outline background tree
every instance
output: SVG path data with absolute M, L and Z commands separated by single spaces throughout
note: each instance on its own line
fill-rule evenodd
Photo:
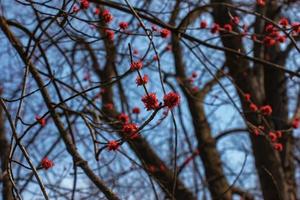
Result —
M 299 38 L 300 32 L 299 1 L 229 1 L 149 0 L 141 1 L 75 0 L 49 1 L 16 0 L 12 2 L 1 0 L 0 23 L 1 56 L 0 93 L 0 146 L 2 199 L 182 199 L 253 199 L 298 200 L 299 150 L 300 98 Z

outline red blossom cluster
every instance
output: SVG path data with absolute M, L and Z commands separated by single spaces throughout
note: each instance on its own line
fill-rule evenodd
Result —
M 97 15 L 101 14 L 100 13 L 100 9 L 99 8 L 95 8 L 94 10 L 94 14 Z
M 120 22 L 119 24 L 119 28 L 123 30 L 126 30 L 128 27 L 128 23 L 126 22 Z
M 146 75 L 145 75 L 142 77 L 138 76 L 136 79 L 136 83 L 138 87 L 139 86 L 144 85 L 148 83 L 149 77 Z
M 250 102 L 249 108 L 252 112 L 256 112 L 258 109 L 259 108 L 255 105 L 257 104 L 251 103 Z
M 197 72 L 193 71 L 195 72 L 192 72 L 192 76 L 190 76 L 194 79 L 197 78 L 198 75 Z
M 270 131 L 268 135 L 273 145 L 274 149 L 278 151 L 282 151 L 283 150 L 283 146 L 282 144 L 278 142 L 278 139 L 282 137 L 282 132 L 280 131 Z
M 282 151 L 283 149 L 283 145 L 280 143 L 274 143 L 273 145 L 274 149 L 278 151 Z
M 232 25 L 238 25 L 240 22 L 240 20 L 238 16 L 233 16 L 235 17 L 232 17 L 230 22 L 231 22 Z
M 225 31 L 230 32 L 232 31 L 232 27 L 231 24 L 224 24 L 224 26 L 223 27 Z
M 72 9 L 73 14 L 74 13 L 77 13 L 79 11 L 79 7 L 75 5 Z
M 260 111 L 263 115 L 270 116 L 272 113 L 272 107 L 269 105 L 264 105 L 266 106 L 262 106 L 260 109 Z
M 193 71 L 195 72 L 192 72 L 191 76 L 186 80 L 191 84 L 193 84 L 198 76 L 197 72 Z M 191 91 L 193 93 L 197 93 L 199 90 L 198 86 L 194 86 L 196 85 L 192 86 Z
M 114 39 L 114 31 L 110 30 L 106 29 L 108 30 L 105 30 L 105 33 L 109 41 L 113 41 Z
M 265 6 L 266 3 L 265 0 L 258 0 L 256 1 L 258 6 L 262 7 Z
M 122 113 L 118 115 L 117 118 L 118 120 L 124 122 L 122 123 L 127 123 L 129 120 L 129 116 L 127 114 L 123 113 Z
M 87 0 L 81 0 L 80 3 L 80 7 L 83 9 L 88 9 L 89 7 L 89 1 Z
M 105 23 L 110 23 L 113 19 L 113 17 L 109 10 L 105 9 L 102 13 L 102 15 L 101 15 L 103 20 L 104 20 Z
M 207 28 L 207 22 L 205 21 L 201 21 L 200 24 L 200 28 L 203 29 Z
M 283 17 L 283 18 L 280 19 L 278 23 L 283 27 L 286 28 L 289 24 L 289 23 L 288 19 Z
M 113 110 L 114 107 L 112 103 L 108 103 L 104 105 L 104 109 L 109 110 Z
M 41 117 L 37 115 L 36 114 L 35 118 L 38 123 L 43 127 L 46 125 L 46 119 Z
M 169 93 L 165 95 L 163 101 L 164 99 L 164 106 L 168 107 L 168 109 L 172 109 L 177 106 L 178 106 L 180 102 L 180 98 L 179 94 L 178 94 L 174 92 L 169 92 Z
M 170 35 L 170 31 L 169 30 L 164 28 L 165 29 L 161 29 L 160 32 L 160 34 L 162 38 L 166 38 Z
M 138 126 L 136 124 L 132 123 L 125 123 L 127 124 L 123 124 L 122 131 L 123 132 L 128 134 L 132 134 L 137 132 L 138 130 Z
M 110 141 L 107 143 L 107 150 L 110 151 L 114 151 L 118 150 L 119 146 L 120 148 L 120 143 L 118 141 L 114 140 Z
M 253 130 L 252 128 L 252 132 L 255 136 L 259 136 L 260 134 L 260 129 L 258 128 L 254 128 Z
M 47 170 L 52 167 L 54 166 L 54 162 L 50 160 L 46 157 L 42 159 L 41 164 L 42 168 L 46 169 Z
M 296 36 L 300 34 L 300 23 L 299 22 L 295 22 L 291 24 L 293 32 L 293 35 Z
M 283 136 L 282 131 L 278 131 L 280 130 L 276 131 L 269 131 L 268 136 L 272 144 L 274 149 L 278 151 L 282 151 L 283 149 L 283 145 L 277 140 Z M 264 132 L 265 131 L 265 127 L 263 126 L 260 126 L 253 128 L 251 132 L 256 136 L 259 136 L 261 132 Z
M 150 173 L 163 172 L 166 170 L 166 167 L 162 164 L 158 166 L 153 165 L 149 164 L 147 167 L 147 169 Z
M 214 34 L 218 33 L 220 30 L 220 25 L 216 23 L 214 23 L 211 29 L 211 33 Z
M 250 102 L 251 100 L 251 95 L 249 93 L 245 93 L 244 96 L 245 101 Z
M 265 31 L 267 35 L 264 37 L 263 41 L 266 46 L 273 46 L 278 43 L 276 42 L 283 43 L 286 41 L 286 37 L 285 35 L 281 35 L 278 29 L 273 24 L 269 24 L 265 27 Z
M 146 95 L 141 99 L 145 106 L 148 111 L 150 110 L 154 110 L 158 108 L 159 104 L 158 100 L 155 93 L 150 93 Z
M 249 102 L 249 109 L 253 112 L 257 112 L 259 110 L 262 115 L 269 116 L 272 114 L 272 108 L 270 105 L 266 105 L 262 106 L 258 109 L 258 106 L 251 101 L 251 95 L 249 93 L 245 93 L 244 95 L 244 99 L 248 104 Z
M 131 71 L 136 70 L 140 70 L 143 66 L 143 65 L 142 61 L 135 61 L 137 62 L 132 62 L 130 68 Z
M 136 114 L 140 114 L 140 108 L 136 107 L 135 106 L 132 110 L 132 113 Z
M 299 128 L 300 124 L 300 118 L 297 118 L 297 117 L 293 119 L 292 123 L 292 127 L 295 129 Z
M 138 126 L 136 124 L 132 123 L 126 123 L 128 124 L 123 124 L 122 131 L 122 132 L 127 134 L 130 138 L 130 139 L 134 139 L 138 137 L 139 136 L 138 131 Z
M 248 103 L 249 103 L 249 108 L 252 112 L 256 112 L 258 109 L 257 105 L 251 102 L 251 95 L 248 93 L 246 93 L 242 96 L 244 96 L 244 100 Z

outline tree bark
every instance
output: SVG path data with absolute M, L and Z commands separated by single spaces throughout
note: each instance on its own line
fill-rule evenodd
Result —
M 9 179 L 8 173 L 7 172 L 7 168 L 9 161 L 9 154 L 10 146 L 8 142 L 4 124 L 5 122 L 3 111 L 2 107 L 0 105 L 0 156 L 2 175 L 1 173 L 2 179 L 2 188 L 3 186 L 2 193 L 2 199 L 5 200 L 11 200 L 15 199 L 13 197 L 12 191 L 13 193 L 12 186 L 12 185 Z M 2 95 L 2 91 L 0 91 L 0 96 Z

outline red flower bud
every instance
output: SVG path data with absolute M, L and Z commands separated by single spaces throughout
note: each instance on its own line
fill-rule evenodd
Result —
M 175 107 L 179 105 L 180 101 L 180 97 L 177 93 L 173 92 L 169 92 L 169 93 L 165 95 L 163 101 L 164 99 L 164 105 L 168 107 L 169 109 L 173 109 Z
M 203 29 L 207 28 L 207 22 L 205 21 L 201 21 L 200 24 L 200 28 Z
M 263 115 L 270 116 L 272 113 L 272 109 L 270 105 L 264 105 L 266 106 L 262 106 L 260 109 L 260 110 Z
M 54 166 L 54 165 L 53 161 L 50 160 L 46 157 L 42 159 L 41 163 L 42 169 L 43 167 L 46 171 L 47 170 L 52 167 Z
M 120 145 L 121 144 L 117 141 L 113 140 L 111 141 L 110 141 L 107 143 L 107 147 L 108 151 L 114 151 L 118 150 L 118 149 Z
M 128 23 L 126 22 L 120 22 L 119 25 L 120 29 L 123 29 L 124 30 L 128 28 Z

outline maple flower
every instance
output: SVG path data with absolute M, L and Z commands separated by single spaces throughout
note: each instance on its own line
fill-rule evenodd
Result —
M 46 171 L 47 170 L 52 167 L 54 166 L 54 165 L 53 161 L 50 160 L 46 157 L 42 159 L 41 163 L 42 169 L 43 167 Z
M 198 75 L 197 72 L 193 71 L 195 72 L 192 72 L 192 78 L 197 78 Z
M 159 166 L 160 171 L 162 172 L 166 171 L 166 167 L 162 164 Z
M 136 70 L 140 70 L 143 66 L 143 65 L 142 61 L 135 61 L 137 62 L 132 62 L 130 68 L 131 71 Z
M 115 140 L 111 140 L 113 141 L 109 141 L 107 144 L 107 147 L 108 151 L 114 151 L 118 150 L 118 149 L 120 145 L 121 144 L 117 141 Z
M 141 99 L 145 106 L 147 110 L 153 110 L 157 108 L 158 108 L 159 104 L 159 102 L 158 101 L 155 93 L 148 93 L 150 94 L 146 95 Z
M 273 32 L 275 29 L 273 25 L 274 24 L 269 24 L 265 27 L 265 31 L 269 33 Z
M 277 138 L 281 138 L 282 136 L 282 131 L 277 131 L 275 132 L 277 137 Z
M 283 43 L 286 41 L 286 38 L 283 34 L 282 36 L 278 36 L 277 39 L 278 42 Z
M 231 23 L 236 25 L 239 24 L 240 20 L 238 16 L 234 16 L 231 20 Z
M 267 35 L 264 39 L 264 44 L 267 46 L 274 46 L 276 44 L 276 40 L 268 36 Z
M 72 11 L 73 13 L 77 13 L 79 11 L 79 7 L 75 5 L 74 7 L 73 5 Z
M 270 116 L 272 113 L 272 107 L 269 105 L 264 105 L 266 106 L 262 106 L 260 109 L 260 110 L 263 115 Z
M 100 13 L 100 9 L 99 8 L 95 8 L 94 10 L 94 14 L 97 15 L 101 14 Z
M 154 61 L 157 61 L 158 60 L 158 56 L 156 55 L 154 55 L 153 58 Z
M 299 127 L 300 125 L 300 118 L 294 118 L 294 120 L 292 122 L 292 127 L 295 129 Z
M 262 7 L 265 6 L 266 3 L 265 0 L 257 0 L 256 3 L 257 1 L 257 5 Z
M 128 23 L 126 22 L 120 22 L 119 25 L 120 29 L 126 30 L 128 27 Z
M 113 41 L 114 39 L 114 31 L 110 30 L 105 30 L 105 33 L 109 41 Z
M 147 169 L 148 169 L 149 172 L 154 173 L 157 171 L 157 167 L 156 169 L 155 165 L 148 165 Z
M 283 149 L 283 145 L 280 143 L 274 143 L 273 145 L 274 149 L 278 151 L 282 151 Z
M 127 114 L 123 113 L 122 113 L 118 115 L 117 118 L 119 120 L 125 123 L 127 123 L 129 120 L 129 118 Z
M 220 28 L 220 25 L 215 23 L 211 29 L 211 33 L 215 34 L 215 33 L 219 32 Z
M 122 131 L 122 132 L 132 135 L 130 134 L 134 134 L 137 133 L 138 129 L 138 126 L 136 124 L 132 123 L 126 123 L 128 124 L 123 124 Z
M 277 134 L 273 132 L 269 132 L 269 136 L 271 141 L 274 142 L 277 140 Z
M 226 24 L 222 27 L 228 32 L 231 32 L 232 30 L 232 26 L 230 24 Z
M 142 77 L 138 76 L 136 79 L 136 84 L 139 86 L 144 85 L 148 83 L 149 77 L 146 75 L 145 75 Z
M 298 22 L 294 22 L 293 24 L 292 22 L 292 27 L 293 33 L 298 34 L 296 33 L 300 33 L 300 23 Z
M 132 109 L 132 113 L 136 114 L 140 114 L 140 109 L 137 107 L 135 107 Z
M 201 21 L 200 24 L 200 28 L 202 29 L 207 28 L 207 22 L 205 21 Z
M 260 130 L 258 128 L 254 128 L 252 131 L 252 132 L 255 136 L 259 136 L 260 134 Z
M 82 9 L 88 9 L 89 7 L 89 1 L 87 0 L 81 0 L 81 1 L 80 5 Z
M 174 92 L 169 92 L 169 93 L 165 95 L 163 101 L 164 99 L 164 105 L 168 107 L 169 109 L 173 109 L 174 107 L 178 106 L 180 102 L 180 98 L 179 94 L 178 94 Z
M 284 27 L 287 27 L 289 24 L 289 22 L 287 18 L 282 18 L 279 20 L 279 24 Z
M 108 110 L 113 110 L 113 106 L 114 107 L 112 103 L 108 103 L 104 105 L 104 108 Z
M 46 125 L 46 119 L 41 117 L 37 115 L 36 114 L 35 118 L 38 123 L 43 127 Z
M 245 93 L 244 96 L 245 99 L 248 103 L 250 101 L 251 97 L 252 96 L 248 93 Z
M 257 104 L 251 103 L 249 106 L 250 110 L 254 112 L 256 112 L 258 109 L 259 108 L 255 105 Z
M 102 13 L 102 17 L 105 23 L 109 23 L 113 20 L 113 16 L 111 14 L 109 10 L 105 9 Z
M 166 38 L 170 35 L 170 31 L 169 30 L 164 28 L 165 29 L 160 30 L 160 34 L 162 38 Z
M 199 92 L 199 88 L 196 86 L 195 86 L 192 88 L 192 92 L 195 93 Z

